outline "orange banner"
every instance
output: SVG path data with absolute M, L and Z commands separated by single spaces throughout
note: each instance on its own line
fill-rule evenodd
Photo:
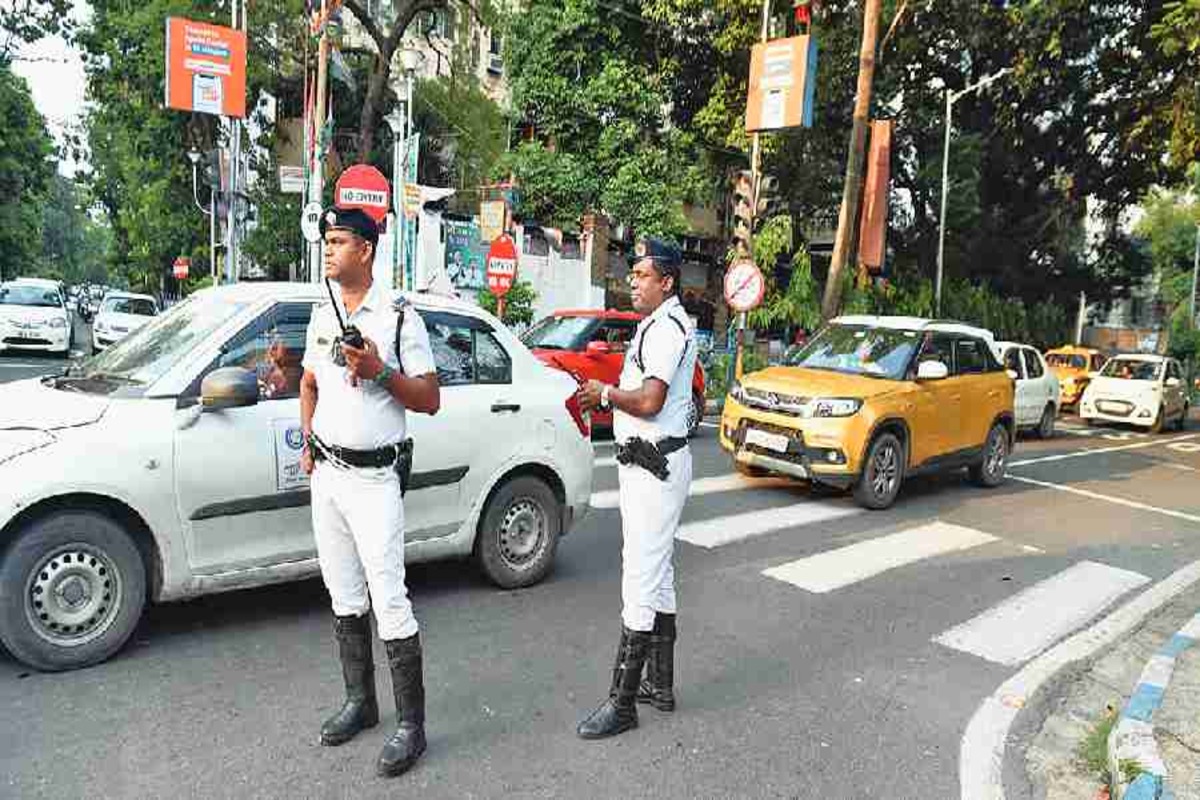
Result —
M 180 110 L 243 118 L 246 113 L 246 72 L 247 42 L 245 33 L 234 29 L 170 16 L 166 22 L 166 107 Z
M 861 218 L 859 251 L 859 263 L 873 273 L 881 273 L 885 259 L 889 198 L 890 176 L 890 154 L 894 120 L 879 120 L 872 122 Z
M 746 132 L 780 129 L 803 126 L 811 128 L 815 93 L 817 52 L 816 40 L 806 35 L 755 44 L 752 51 L 746 114 Z

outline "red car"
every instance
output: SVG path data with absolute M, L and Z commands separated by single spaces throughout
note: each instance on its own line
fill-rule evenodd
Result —
M 537 357 L 548 365 L 568 372 L 580 379 L 595 379 L 614 385 L 618 384 L 627 343 L 632 339 L 642 315 L 632 312 L 593 309 L 558 311 L 536 323 L 521 338 Z M 689 435 L 694 435 L 703 416 L 705 400 L 705 374 L 698 360 L 693 375 L 693 402 L 689 422 Z M 592 413 L 593 428 L 612 428 L 612 413 L 597 410 Z

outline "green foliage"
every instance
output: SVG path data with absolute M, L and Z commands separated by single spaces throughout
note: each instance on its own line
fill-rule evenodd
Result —
M 17 52 L 22 45 L 35 42 L 43 38 L 57 34 L 69 36 L 73 28 L 71 13 L 73 4 L 70 0 L 12 0 L 5 3 L 0 18 L 0 67 L 4 67 L 20 57 Z
M 526 325 L 531 324 L 533 320 L 533 307 L 538 295 L 529 282 L 519 280 L 514 283 L 504 299 L 504 314 L 502 320 L 507 326 Z M 498 306 L 496 297 L 486 289 L 480 289 L 476 298 L 478 304 L 490 313 L 495 314 Z
M 54 175 L 53 157 L 54 147 L 43 120 L 34 105 L 25 81 L 0 60 L 0 280 L 27 273 L 38 265 L 41 255 L 42 221 L 42 204 L 51 188 Z
M 42 250 L 38 267 L 32 271 L 36 274 L 54 277 L 72 284 L 83 282 L 104 282 L 106 275 L 105 266 L 111 241 L 111 232 L 108 227 L 90 218 L 86 211 L 86 193 L 69 179 L 61 175 L 55 175 L 42 210 Z
M 1108 759 L 1108 739 L 1117 720 L 1117 716 L 1110 705 L 1103 717 L 1095 723 L 1084 739 L 1079 745 L 1076 754 L 1078 759 L 1089 773 L 1106 785 L 1111 785 L 1111 777 Z
M 706 370 L 706 399 L 723 400 L 728 392 L 728 385 L 727 378 L 734 355 L 730 353 L 722 353 L 715 356 L 712 360 L 711 367 Z M 765 369 L 768 365 L 767 360 L 756 349 L 747 347 L 743 354 L 743 374 Z

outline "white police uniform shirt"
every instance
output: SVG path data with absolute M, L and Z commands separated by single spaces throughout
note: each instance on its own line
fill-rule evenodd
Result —
M 352 385 L 348 368 L 335 363 L 332 351 L 341 332 L 332 304 L 326 302 L 315 309 L 309 323 L 303 367 L 315 375 L 318 388 L 318 398 L 312 422 L 313 433 L 325 443 L 356 450 L 374 450 L 403 441 L 406 434 L 405 408 L 387 389 L 369 380 L 360 379 L 357 386 Z M 364 337 L 374 342 L 381 358 L 389 367 L 410 377 L 418 377 L 435 372 L 436 368 L 424 320 L 410 304 L 405 310 L 398 359 L 395 346 L 397 317 L 388 290 L 374 282 L 359 307 L 347 318 L 339 305 L 347 325 L 355 325 Z
M 614 408 L 614 438 L 620 443 L 637 436 L 653 443 L 668 437 L 686 437 L 688 433 L 688 419 L 692 405 L 692 381 L 697 354 L 693 325 L 676 295 L 667 299 L 652 313 L 640 322 L 626 352 L 618 388 L 627 391 L 639 390 L 647 378 L 657 378 L 668 385 L 665 402 L 658 414 L 649 418 L 639 418 Z

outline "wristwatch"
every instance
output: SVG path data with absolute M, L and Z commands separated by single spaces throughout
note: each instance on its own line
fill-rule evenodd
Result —
M 380 372 L 372 379 L 374 383 L 382 387 L 387 388 L 394 373 L 394 370 L 384 363 Z
M 613 387 L 607 384 L 604 384 L 601 391 L 600 400 L 600 407 L 605 410 L 611 409 L 610 392 Z

